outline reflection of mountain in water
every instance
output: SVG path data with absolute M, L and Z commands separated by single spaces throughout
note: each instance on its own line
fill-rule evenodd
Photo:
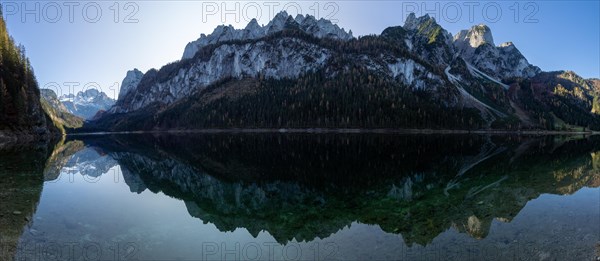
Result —
M 60 173 L 71 158 L 72 155 L 77 152 L 84 148 L 84 143 L 81 141 L 71 141 L 64 143 L 64 141 L 60 141 L 56 146 L 50 156 L 47 162 L 46 166 L 44 170 L 44 181 L 49 181 L 56 180 L 60 175 Z
M 104 154 L 96 148 L 85 147 L 82 141 L 75 140 L 64 143 L 59 144 L 52 154 L 49 160 L 49 163 L 44 173 L 45 177 L 45 181 L 49 181 L 56 180 L 62 172 L 70 174 L 78 174 L 95 178 L 107 173 L 111 168 L 117 165 L 117 162 L 114 158 Z
M 406 243 L 426 244 L 450 226 L 478 238 L 486 237 L 493 218 L 509 221 L 531 200 L 543 193 L 570 194 L 585 186 L 600 186 L 599 156 L 595 152 L 600 146 L 599 138 L 567 140 L 554 137 L 524 138 L 520 137 L 452 136 L 348 135 L 260 134 L 204 134 L 195 136 L 173 135 L 160 136 L 136 135 L 107 137 L 90 137 L 85 143 L 101 148 L 120 164 L 124 177 L 132 192 L 140 193 L 146 189 L 163 193 L 184 200 L 190 215 L 215 224 L 221 231 L 231 231 L 243 226 L 255 236 L 262 230 L 266 230 L 282 243 L 292 239 L 311 240 L 317 237 L 324 238 L 355 221 L 379 225 L 384 231 L 402 234 Z
M 70 173 L 78 173 L 85 176 L 94 177 L 99 177 L 104 174 L 108 172 L 111 168 L 117 165 L 117 163 L 115 159 L 107 155 L 106 155 L 94 148 L 90 148 L 88 147 L 74 154 L 69 160 L 66 164 L 64 168 Z

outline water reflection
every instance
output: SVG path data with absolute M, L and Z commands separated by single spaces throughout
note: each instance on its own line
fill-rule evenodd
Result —
M 111 248 L 124 248 L 114 252 L 121 257 L 184 259 L 243 259 L 255 257 L 262 259 L 309 259 L 322 258 L 345 259 L 512 259 L 590 259 L 597 255 L 595 246 L 599 239 L 600 137 L 546 136 L 542 137 L 454 135 L 438 136 L 354 134 L 221 134 L 192 135 L 124 135 L 77 137 L 56 148 L 45 168 L 45 190 L 32 227 L 21 236 L 22 256 L 39 253 L 26 247 L 60 238 L 78 242 L 108 242 L 106 251 L 94 254 L 103 259 L 112 259 Z M 86 254 L 83 246 L 78 256 Z
M 24 227 L 31 225 L 31 218 L 36 210 L 40 197 L 44 180 L 42 175 L 45 171 L 46 165 L 46 159 L 50 157 L 56 141 L 44 141 L 42 142 L 32 142 L 21 144 L 2 144 L 0 147 L 0 202 L 2 202 L 0 209 L 0 260 L 10 260 L 14 255 L 17 250 L 17 246 L 19 238 L 23 231 Z

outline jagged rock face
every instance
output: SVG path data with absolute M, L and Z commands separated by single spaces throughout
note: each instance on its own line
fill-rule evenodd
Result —
M 548 95 L 556 95 L 564 97 L 562 98 L 572 99 L 580 103 L 585 106 L 591 104 L 597 90 L 597 87 L 593 85 L 593 82 L 585 79 L 571 71 L 557 71 L 555 72 L 543 72 L 539 74 L 531 79 L 532 85 L 539 87 L 536 90 L 541 93 L 545 92 Z
M 407 33 L 405 42 L 409 48 L 409 51 L 419 56 L 426 61 L 430 62 L 432 66 L 443 68 L 450 64 L 451 64 L 455 52 L 452 44 L 452 36 L 435 21 L 436 20 L 428 15 L 417 18 L 412 12 L 407 18 L 405 22 L 404 29 Z
M 214 99 L 229 99 L 226 103 L 235 103 L 237 98 L 227 94 L 233 91 L 248 99 L 259 97 L 267 88 L 264 82 L 274 80 L 297 82 L 293 89 L 309 83 L 315 86 L 326 86 L 327 81 L 346 82 L 345 75 L 358 75 L 379 86 L 387 84 L 412 91 L 411 95 L 425 94 L 426 102 L 417 97 L 392 98 L 389 93 L 379 96 L 390 100 L 391 108 L 395 108 L 395 100 L 419 100 L 417 115 L 425 108 L 432 110 L 456 109 L 476 114 L 453 122 L 474 122 L 474 128 L 502 128 L 517 129 L 523 126 L 534 128 L 553 128 L 551 116 L 542 112 L 553 105 L 532 96 L 518 98 L 528 94 L 519 92 L 531 87 L 523 85 L 519 90 L 510 88 L 511 84 L 528 83 L 542 71 L 530 63 L 510 41 L 496 47 L 490 28 L 484 25 L 476 25 L 453 36 L 441 27 L 432 17 L 409 15 L 404 25 L 386 28 L 379 36 L 367 36 L 356 39 L 342 29 L 323 19 L 317 21 L 314 17 L 298 15 L 295 19 L 283 11 L 264 27 L 253 20 L 241 31 L 229 26 L 220 26 L 211 34 L 187 45 L 183 60 L 166 65 L 159 70 L 152 69 L 140 78 L 141 73 L 133 73 L 124 80 L 124 87 L 115 106 L 91 124 L 91 128 L 111 128 L 118 125 L 119 130 L 158 128 L 188 128 L 191 122 L 207 121 L 195 127 L 222 127 L 213 124 L 216 114 L 223 115 L 230 111 L 217 111 L 223 100 L 217 105 Z M 289 105 L 286 101 L 299 93 L 290 91 L 282 102 L 264 107 L 282 112 Z M 592 90 L 587 88 L 580 102 L 582 115 L 593 110 L 587 108 Z M 570 124 L 595 126 L 597 121 L 588 116 L 582 123 L 571 117 Z M 193 121 L 185 121 L 176 116 L 189 111 L 194 111 Z M 282 127 L 268 120 L 261 120 L 260 123 L 269 122 L 269 127 Z M 508 119 L 518 113 L 519 124 Z M 312 107 L 315 114 L 319 114 L 320 107 Z M 448 124 L 441 120 L 431 125 Z M 533 111 L 528 109 L 533 107 L 546 109 Z M 236 119 L 240 126 L 248 123 Z M 235 88 L 245 88 L 253 90 L 230 90 Z M 394 125 L 389 127 L 415 127 Z M 358 83 L 362 79 L 352 79 Z M 320 99 L 328 99 L 321 94 Z M 429 111 L 423 114 L 436 114 Z M 227 124 L 235 121 L 228 119 Z M 354 85 L 349 81 L 347 86 Z
M 41 97 L 40 101 L 42 105 L 42 107 L 53 123 L 56 126 L 62 129 L 65 127 L 72 128 L 78 128 L 82 126 L 84 119 L 76 116 L 70 113 L 68 109 L 59 99 L 54 91 L 49 89 L 40 89 L 40 93 Z
M 40 89 L 41 98 L 45 99 L 51 106 L 61 112 L 69 112 L 69 111 L 65 106 L 59 99 L 57 95 L 53 90 L 49 89 Z
M 294 19 L 282 11 L 270 23 L 261 27 L 254 19 L 242 30 L 236 30 L 230 26 L 218 26 L 211 35 L 202 37 L 186 47 L 184 58 L 192 58 L 201 49 L 206 49 L 210 45 L 222 43 L 208 53 L 189 59 L 188 66 L 179 66 L 178 70 L 167 72 L 169 77 L 158 77 L 163 71 L 152 70 L 133 88 L 141 73 L 129 73 L 125 80 L 116 105 L 108 112 L 115 113 L 125 113 L 138 110 L 153 103 L 170 104 L 199 90 L 223 79 L 261 76 L 274 79 L 295 78 L 307 72 L 327 68 L 329 59 L 333 56 L 346 55 L 338 53 L 325 47 L 294 38 L 283 38 L 272 41 L 259 40 L 261 37 L 290 28 L 298 29 L 318 38 L 326 38 L 349 40 L 352 36 L 327 20 L 317 20 L 313 17 L 299 15 Z M 455 53 L 452 36 L 430 17 L 426 15 L 418 18 L 411 13 L 403 27 L 396 27 L 385 29 L 381 36 L 390 38 L 422 60 L 417 61 L 408 57 L 399 57 L 383 54 L 375 57 L 368 55 L 354 55 L 351 60 L 364 65 L 374 72 L 385 73 L 385 77 L 390 77 L 416 90 L 429 90 L 434 92 L 441 87 L 451 85 L 440 72 L 452 63 Z M 446 105 L 464 104 L 461 95 L 455 94 L 444 97 Z M 485 30 L 481 38 L 492 43 L 490 30 Z M 259 39 L 253 42 L 233 44 L 232 40 L 249 40 Z M 430 62 L 439 72 L 434 72 L 422 62 Z M 339 71 L 327 70 L 332 76 Z M 131 79 L 135 79 L 132 84 L 125 84 Z
M 493 39 L 492 33 L 490 28 L 483 24 L 478 25 L 474 26 L 469 30 L 462 30 L 454 37 L 454 41 L 458 41 L 458 43 L 468 43 L 470 47 L 475 48 L 487 43 L 493 46 L 495 45 Z
M 529 78 L 534 76 L 541 71 L 538 67 L 531 65 L 515 46 L 512 42 L 503 43 L 499 46 L 495 46 L 490 28 L 484 25 L 477 25 L 468 30 L 463 30 L 454 36 L 454 46 L 463 59 L 480 70 L 491 76 L 501 80 L 514 77 Z
M 405 85 L 417 90 L 428 90 L 434 92 L 446 83 L 441 76 L 429 71 L 421 64 L 410 59 L 398 58 L 394 59 L 390 57 L 389 63 L 385 64 L 387 70 L 389 70 L 388 75 L 392 77 L 397 81 L 402 83 Z
M 163 67 L 160 71 L 152 70 L 148 72 L 134 90 L 130 89 L 120 97 L 116 104 L 109 112 L 114 113 L 125 113 L 135 111 L 156 102 L 167 105 L 196 92 L 219 81 L 230 78 L 259 77 L 278 79 L 294 79 L 306 73 L 325 68 L 330 76 L 340 73 L 339 69 L 328 69 L 332 57 L 346 56 L 357 64 L 363 65 L 373 72 L 395 79 L 404 85 L 419 90 L 435 90 L 448 84 L 441 75 L 431 71 L 421 62 L 407 57 L 398 57 L 383 53 L 379 55 L 348 54 L 337 52 L 329 47 L 316 44 L 299 38 L 283 37 L 274 40 L 260 39 L 246 43 L 226 42 L 231 40 L 250 39 L 263 36 L 289 28 L 295 28 L 318 38 L 325 38 L 347 40 L 353 37 L 326 20 L 317 20 L 313 17 L 299 15 L 294 19 L 283 12 L 267 25 L 261 28 L 253 19 L 244 30 L 235 30 L 231 27 L 220 26 L 210 35 L 196 42 L 204 53 L 193 58 Z M 429 22 L 428 27 L 422 30 L 414 30 L 409 26 L 404 26 L 411 31 L 405 35 L 411 40 L 400 40 L 399 44 L 409 41 L 429 41 L 423 35 L 431 31 L 440 32 L 439 40 L 430 47 L 423 51 L 422 58 L 440 57 L 439 62 L 446 65 L 452 56 L 450 35 L 429 17 L 421 17 L 414 23 Z M 457 104 L 457 97 L 448 97 L 448 104 Z M 212 49 L 207 45 L 221 43 Z M 177 69 L 165 68 L 171 66 Z M 161 76 L 168 73 L 168 77 Z
M 322 67 L 331 55 L 331 51 L 324 48 L 295 39 L 289 38 L 283 38 L 272 42 L 262 41 L 239 45 L 232 44 L 222 45 L 214 50 L 210 56 L 205 59 L 196 59 L 188 66 L 180 69 L 164 82 L 153 81 L 147 86 L 149 81 L 155 73 L 148 72 L 138 87 L 116 103 L 125 112 L 136 110 L 157 101 L 168 104 L 220 80 L 228 78 L 256 77 L 260 75 L 266 77 L 278 79 L 285 78 L 294 78 L 305 72 Z
M 592 87 L 594 91 L 599 92 L 600 92 L 600 79 L 599 79 L 591 78 L 593 79 L 588 79 L 586 80 L 589 86 L 591 86 L 591 89 Z
M 77 95 L 69 94 L 63 95 L 58 98 L 63 103 L 70 113 L 85 119 L 90 119 L 95 116 L 98 111 L 103 110 L 107 110 L 115 104 L 115 100 L 109 97 L 103 92 L 101 92 L 95 89 L 90 89 L 83 92 L 78 92 Z
M 123 99 L 127 93 L 128 94 L 131 91 L 135 89 L 141 80 L 144 74 L 140 71 L 138 69 L 134 69 L 127 72 L 126 76 L 123 80 L 121 86 L 118 97 L 118 99 Z
M 236 40 L 248 40 L 257 39 L 283 30 L 287 28 L 297 28 L 305 32 L 318 38 L 326 38 L 348 40 L 353 38 L 352 33 L 346 33 L 345 30 L 340 28 L 329 21 L 324 19 L 316 20 L 313 16 L 307 15 L 299 15 L 294 19 L 284 11 L 276 15 L 273 20 L 269 22 L 266 26 L 260 26 L 254 18 L 244 29 L 237 30 L 230 26 L 220 25 L 208 36 L 202 34 L 198 40 L 188 43 L 185 49 L 182 59 L 186 59 L 193 58 L 197 51 L 203 47 L 221 42 Z
M 120 100 L 122 101 L 126 99 L 127 95 L 136 90 L 137 87 L 143 78 L 144 74 L 140 71 L 138 69 L 134 69 L 127 72 L 126 76 L 122 82 L 117 101 Z M 111 107 L 108 111 L 110 113 L 122 113 L 123 109 L 119 105 Z M 95 120 L 102 117 L 105 111 L 101 110 L 98 114 L 91 118 L 90 120 Z
M 223 45 L 215 49 L 208 59 L 195 59 L 189 67 L 181 68 L 170 78 L 163 82 L 153 81 L 149 84 L 144 80 L 150 80 L 155 73 L 148 73 L 136 90 L 131 92 L 117 102 L 116 106 L 120 112 L 129 112 L 137 110 L 156 102 L 164 104 L 170 104 L 210 85 L 227 78 L 262 77 L 277 79 L 296 78 L 305 73 L 327 67 L 329 59 L 336 53 L 332 50 L 297 39 L 289 38 L 284 38 L 271 42 L 262 41 L 240 45 Z M 374 72 L 385 73 L 386 77 L 391 77 L 404 85 L 414 89 L 434 91 L 445 83 L 442 77 L 428 70 L 421 64 L 411 59 L 383 55 L 375 57 L 364 55 L 355 55 L 351 58 L 357 63 L 365 65 Z M 334 75 L 337 71 L 330 71 L 329 74 Z M 113 108 L 112 112 L 118 110 Z

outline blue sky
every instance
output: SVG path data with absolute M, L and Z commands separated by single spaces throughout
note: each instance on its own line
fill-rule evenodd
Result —
M 439 1 L 303 1 L 289 2 L 211 1 L 103 1 L 91 2 L 3 1 L 4 13 L 10 33 L 17 41 L 25 46 L 41 87 L 55 88 L 59 95 L 89 88 L 98 88 L 115 98 L 118 93 L 118 87 L 127 70 L 137 68 L 144 72 L 151 68 L 158 68 L 167 63 L 180 59 L 186 44 L 198 38 L 201 33 L 209 34 L 218 24 L 232 24 L 237 28 L 244 27 L 251 18 L 259 16 L 259 23 L 266 24 L 273 14 L 285 9 L 294 16 L 298 12 L 335 20 L 339 26 L 353 31 L 354 35 L 378 34 L 388 26 L 403 25 L 406 15 L 413 10 L 418 16 L 428 13 L 452 34 L 476 24 L 485 23 L 491 28 L 496 45 L 511 40 L 532 63 L 547 71 L 556 70 L 572 70 L 587 78 L 600 78 L 600 1 L 529 1 L 467 2 Z

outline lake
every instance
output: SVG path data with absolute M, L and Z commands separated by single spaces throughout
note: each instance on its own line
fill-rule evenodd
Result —
M 3 259 L 35 260 L 367 260 L 596 260 L 600 253 L 600 136 L 438 135 L 374 133 L 224 133 L 140 134 L 70 136 L 60 142 L 3 148 L 0 152 L 1 243 Z

